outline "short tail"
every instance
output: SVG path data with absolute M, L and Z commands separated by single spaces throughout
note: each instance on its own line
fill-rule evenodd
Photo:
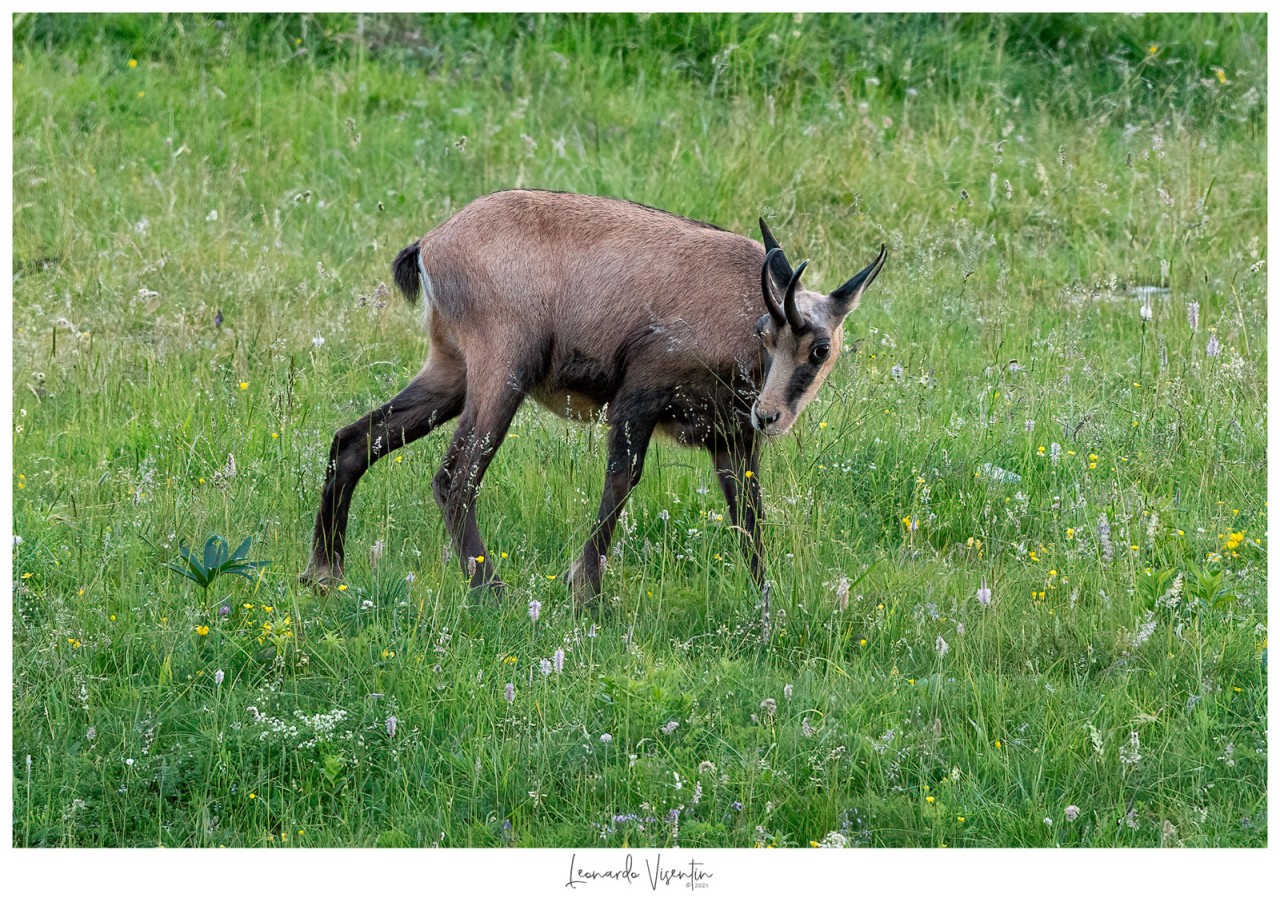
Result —
M 399 253 L 392 267 L 396 286 L 411 304 L 416 304 L 422 292 L 422 286 L 420 274 L 420 241 L 416 241 Z

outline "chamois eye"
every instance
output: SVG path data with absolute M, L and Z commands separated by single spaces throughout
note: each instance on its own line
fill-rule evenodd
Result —
M 812 347 L 810 354 L 810 358 L 813 363 L 818 364 L 822 363 L 828 358 L 830 350 L 830 344 L 825 342 L 816 344 Z

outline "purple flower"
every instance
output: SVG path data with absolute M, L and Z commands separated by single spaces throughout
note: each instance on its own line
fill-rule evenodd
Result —
M 1220 354 L 1221 350 L 1216 334 L 1211 333 L 1208 339 L 1206 350 L 1208 356 L 1212 357 L 1216 357 Z
M 394 738 L 396 734 L 398 719 L 393 715 L 387 717 L 385 724 L 386 732 L 389 737 Z
M 739 813 L 742 811 L 743 807 L 742 803 L 739 801 L 734 801 L 731 805 L 731 807 L 734 811 Z
M 552 664 L 553 668 L 556 673 L 561 673 L 563 670 L 565 655 L 563 648 L 559 648 L 553 655 Z
M 552 662 L 548 659 L 543 658 L 540 662 L 540 671 L 543 676 L 548 676 L 552 670 Z
M 515 692 L 514 683 L 508 682 L 505 687 L 504 692 L 507 702 L 514 702 Z
M 229 605 L 223 605 L 219 608 L 218 615 L 221 617 L 226 617 L 230 615 L 231 609 Z
M 1199 303 L 1194 301 L 1187 303 L 1187 317 L 1190 328 L 1194 331 L 1198 329 L 1199 309 Z
M 539 619 L 542 605 L 542 603 L 536 599 L 529 602 L 529 610 L 528 612 L 532 622 L 536 623 Z
M 611 734 L 607 733 L 603 733 L 600 737 L 600 741 L 604 744 L 608 744 L 612 742 L 613 738 Z
M 678 721 L 675 720 L 671 720 L 660 729 L 664 735 L 671 735 L 676 730 L 679 725 Z
M 1078 816 L 1080 812 L 1079 806 L 1071 805 L 1064 809 L 1064 817 L 1069 822 L 1073 822 Z
M 985 607 L 990 604 L 992 597 L 992 591 L 987 585 L 985 579 L 977 592 L 977 599 L 980 605 Z

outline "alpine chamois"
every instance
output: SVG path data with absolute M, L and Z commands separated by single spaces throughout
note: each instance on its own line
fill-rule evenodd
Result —
M 566 579 L 579 606 L 599 596 L 604 557 L 628 494 L 640 478 L 646 451 L 655 431 L 709 451 L 752 576 L 765 589 L 758 524 L 761 517 L 758 457 L 762 437 L 785 433 L 836 365 L 843 341 L 842 322 L 880 271 L 887 255 L 883 246 L 874 262 L 828 295 L 803 289 L 799 282 L 806 262 L 793 269 L 762 219 L 763 244 L 723 229 L 642 205 L 613 198 L 514 189 L 478 198 L 400 253 L 393 266 L 395 283 L 410 300 L 422 299 L 430 349 L 425 366 L 393 400 L 335 434 L 304 581 L 323 586 L 342 576 L 348 514 L 354 487 L 372 463 L 460 415 L 459 424 L 431 486 L 454 547 L 473 587 L 502 587 L 477 528 L 475 506 L 479 486 L 520 405 L 528 396 L 558 414 L 587 419 L 601 412 L 610 427 L 605 484 L 595 526 Z

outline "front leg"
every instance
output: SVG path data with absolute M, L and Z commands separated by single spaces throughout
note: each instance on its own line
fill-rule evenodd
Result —
M 617 520 L 631 491 L 640 480 L 645 456 L 656 423 L 652 416 L 639 414 L 625 415 L 625 404 L 619 407 L 624 414 L 615 419 L 609 435 L 608 463 L 604 489 L 595 525 L 581 556 L 571 567 L 567 577 L 576 604 L 580 609 L 593 602 L 601 592 L 602 562 L 608 551 Z
M 759 522 L 763 517 L 759 481 L 757 448 L 754 444 L 747 447 L 732 446 L 713 449 L 714 466 L 728 506 L 732 524 L 739 533 L 740 546 L 754 580 L 763 591 L 766 587 Z

